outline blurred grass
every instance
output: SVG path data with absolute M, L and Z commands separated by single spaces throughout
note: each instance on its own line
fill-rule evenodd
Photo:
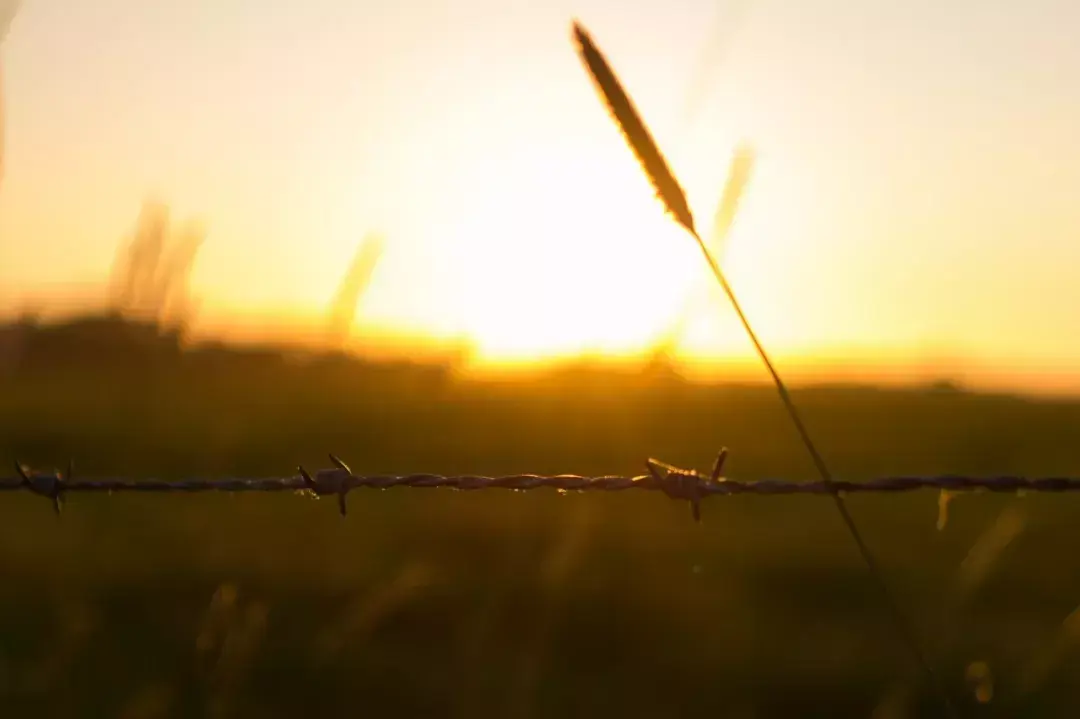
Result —
M 348 519 L 341 521 L 332 502 L 276 495 L 72 496 L 59 522 L 41 499 L 14 493 L 0 498 L 0 717 L 586 716 L 936 716 L 940 710 L 894 634 L 884 605 L 827 497 L 734 497 L 705 503 L 703 526 L 691 523 L 687 507 L 659 496 L 394 490 L 354 492 Z M 730 446 L 729 475 L 812 479 L 814 474 L 771 386 L 692 386 L 669 377 L 573 370 L 522 383 L 462 381 L 449 374 L 268 360 L 208 366 L 188 361 L 141 371 L 64 366 L 12 373 L 0 382 L 0 461 L 60 467 L 73 455 L 78 473 L 149 476 L 292 474 L 297 463 L 320 468 L 332 450 L 363 473 L 441 472 L 640 473 L 646 456 L 706 469 L 719 445 Z M 969 716 L 1074 716 L 1080 707 L 1080 670 L 1067 618 L 1080 602 L 1080 561 L 1070 551 L 1080 538 L 1080 497 L 964 495 L 952 501 L 945 531 L 936 531 L 936 494 L 850 497 L 852 510 L 948 685 Z M 935 391 L 838 387 L 796 389 L 793 395 L 831 466 L 842 479 L 901 473 L 1080 474 L 1080 403 Z M 969 666 L 981 660 L 991 671 L 979 704 Z M 964 560 L 977 542 L 982 556 Z

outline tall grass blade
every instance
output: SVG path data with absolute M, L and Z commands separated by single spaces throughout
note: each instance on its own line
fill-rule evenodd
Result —
M 0 43 L 2 43 L 6 37 L 9 28 L 20 7 L 20 0 L 0 0 Z
M 385 244 L 384 238 L 376 233 L 369 233 L 360 244 L 352 262 L 343 277 L 331 305 L 328 320 L 329 339 L 338 349 L 342 349 L 352 327 L 356 312 L 358 302 L 368 288 L 376 268 L 383 255 Z
M 719 3 L 719 12 L 714 27 L 705 44 L 691 74 L 683 109 L 682 118 L 685 127 L 688 132 L 699 116 L 711 83 L 715 82 L 717 72 L 729 55 L 734 39 L 749 11 L 751 0 L 725 0 Z
M 16 14 L 19 7 L 19 0 L 0 0 L 0 48 L 2 46 L 10 25 Z M 0 180 L 2 180 L 4 172 L 5 146 L 5 113 L 3 79 L 3 66 L 2 57 L 0 57 Z
M 709 248 L 697 232 L 683 192 L 668 168 L 639 115 L 610 68 L 581 25 L 575 20 L 573 26 L 583 60 L 596 81 L 612 113 L 661 198 L 679 221 L 695 239 L 717 281 L 727 296 L 754 347 L 769 373 L 787 411 L 823 482 L 834 489 L 831 493 L 843 521 L 854 540 L 862 557 L 892 612 L 899 633 L 912 652 L 931 684 L 940 694 L 949 713 L 955 716 L 955 709 L 924 656 L 914 631 L 892 596 L 875 560 L 845 504 L 843 498 L 836 489 L 830 472 L 810 436 L 783 381 L 745 315 L 733 291 Z
M 709 245 L 718 262 L 726 246 L 726 241 L 735 217 L 739 203 L 751 176 L 755 160 L 755 154 L 752 148 L 744 145 L 737 148 L 731 160 L 728 175 L 714 219 Z M 706 300 L 704 288 L 695 287 L 695 291 L 687 296 L 680 311 L 669 327 L 655 343 L 655 351 L 661 356 L 673 356 L 686 329 L 686 324 L 695 305 Z
M 676 221 L 689 231 L 695 234 L 694 221 L 683 190 L 670 170 L 667 163 L 636 109 L 604 57 L 580 23 L 573 22 L 573 31 L 580 57 L 589 71 L 607 106 L 636 156 L 661 201 Z
M 751 147 L 743 145 L 737 148 L 732 158 L 726 183 L 714 219 L 710 240 L 710 249 L 715 253 L 722 252 L 746 187 L 749 182 L 756 160 L 756 155 Z

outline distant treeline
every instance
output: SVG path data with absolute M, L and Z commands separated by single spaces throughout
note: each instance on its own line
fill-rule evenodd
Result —
M 131 318 L 116 311 L 83 316 L 56 322 L 41 322 L 31 317 L 0 326 L 0 376 L 10 379 L 47 377 L 53 375 L 102 377 L 123 382 L 149 376 L 161 380 L 180 373 L 195 380 L 199 374 L 243 382 L 257 377 L 265 381 L 276 374 L 295 373 L 296 368 L 317 369 L 320 374 L 346 375 L 368 383 L 408 380 L 410 384 L 447 381 L 454 368 L 452 362 L 427 359 L 422 362 L 374 361 L 336 351 L 314 351 L 284 346 L 227 344 L 223 342 L 192 343 L 185 341 L 182 328 L 154 319 Z

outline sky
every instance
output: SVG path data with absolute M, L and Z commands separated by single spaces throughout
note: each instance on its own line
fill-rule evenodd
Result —
M 758 159 L 723 254 L 724 269 L 763 342 L 789 364 L 877 357 L 899 362 L 954 357 L 1024 385 L 1047 380 L 1080 386 L 1080 332 L 1072 332 L 1080 305 L 1080 132 L 1080 4 L 1067 0 L 908 0 L 617 0 L 300 1 L 208 0 L 24 0 L 0 49 L 6 112 L 4 171 L 0 192 L 0 304 L 10 309 L 95 298 L 146 197 L 164 199 L 177 219 L 199 218 L 209 230 L 192 279 L 203 327 L 233 332 L 271 322 L 320 324 L 361 239 L 373 231 L 385 236 L 385 252 L 357 311 L 355 338 L 392 332 L 436 339 L 466 337 L 489 364 L 525 363 L 579 353 L 623 355 L 645 352 L 688 309 L 678 356 L 702 365 L 750 361 L 752 350 L 690 237 L 667 218 L 596 95 L 571 43 L 570 22 L 579 18 L 610 61 L 681 180 L 700 225 L 708 227 L 736 144 L 752 145 Z

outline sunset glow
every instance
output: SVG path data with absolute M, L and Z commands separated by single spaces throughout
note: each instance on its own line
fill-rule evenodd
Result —
M 681 0 L 669 8 L 626 8 L 606 0 L 530 5 L 472 0 L 459 8 L 420 1 L 398 9 L 336 0 L 283 4 L 272 12 L 238 0 L 184 3 L 34 1 L 24 3 L 2 47 L 8 143 L 0 202 L 0 299 L 9 314 L 30 305 L 97 301 L 119 242 L 130 232 L 143 197 L 161 196 L 179 220 L 198 217 L 210 230 L 191 279 L 201 304 L 198 327 L 243 333 L 243 317 L 286 315 L 317 331 L 359 241 L 371 230 L 386 236 L 386 251 L 361 299 L 352 340 L 360 348 L 386 334 L 471 342 L 482 365 L 526 364 L 570 356 L 644 356 L 680 322 L 677 357 L 699 363 L 751 358 L 751 350 L 722 295 L 710 288 L 683 318 L 688 299 L 712 281 L 693 241 L 665 215 L 581 67 L 568 36 L 571 17 L 581 17 L 611 60 L 686 189 L 700 225 L 708 227 L 736 144 L 753 144 L 759 159 L 725 251 L 724 267 L 764 341 L 779 355 L 814 360 L 854 347 L 908 363 L 937 350 L 1029 372 L 1037 360 L 1067 368 L 1080 351 L 1071 320 L 1080 298 L 1067 274 L 1080 258 L 1076 190 L 1080 185 L 1080 53 L 1064 28 L 1080 23 L 1074 4 L 1044 0 L 1025 10 L 995 1 L 955 32 L 961 16 L 924 2 L 902 12 L 889 2 L 748 5 L 735 31 L 724 33 L 715 1 Z M 705 73 L 702 58 L 723 64 Z

